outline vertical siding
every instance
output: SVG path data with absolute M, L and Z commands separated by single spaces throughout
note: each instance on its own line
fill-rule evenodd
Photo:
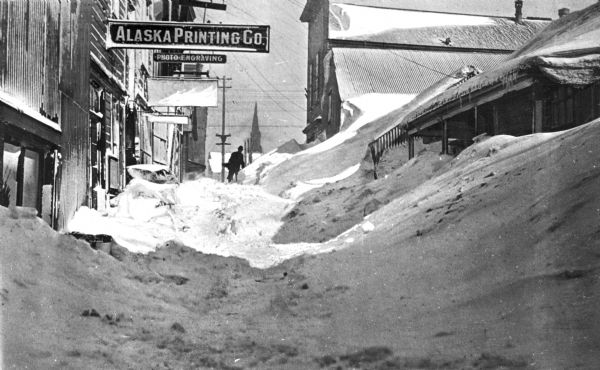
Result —
M 58 85 L 51 79 L 55 79 L 59 64 L 58 58 L 51 56 L 58 49 L 58 39 L 57 35 L 58 27 L 57 20 L 59 0 L 0 0 L 0 90 L 16 98 L 29 107 L 44 114 L 49 118 L 60 119 L 60 97 L 58 91 Z
M 0 89 L 4 90 L 6 82 L 7 72 L 8 50 L 7 45 L 8 15 L 8 0 L 0 0 Z
M 61 151 L 63 161 L 61 170 L 64 177 L 58 179 L 59 199 L 59 227 L 63 227 L 66 221 L 75 211 L 77 207 L 85 203 L 87 199 L 87 155 L 89 148 L 88 102 L 89 98 L 89 0 L 0 0 L 0 90 L 16 98 L 23 104 L 59 122 L 62 130 Z
M 90 49 L 89 28 L 91 7 L 89 0 L 73 0 L 67 1 L 61 0 L 60 5 L 60 22 L 61 26 L 60 43 L 61 47 L 60 51 L 61 69 L 60 89 L 62 94 L 62 126 L 63 132 L 62 139 L 62 170 L 60 186 L 60 214 L 57 227 L 63 228 L 79 206 L 87 204 L 88 192 L 88 159 L 90 147 L 89 100 L 89 78 L 90 72 L 89 55 Z
M 60 46 L 60 2 L 54 1 L 47 2 L 46 19 L 46 26 L 44 32 L 39 39 L 46 40 L 45 49 L 43 54 L 44 64 L 44 82 L 45 98 L 43 102 L 45 107 L 51 112 L 59 111 L 60 94 L 59 87 L 59 74 L 60 58 L 59 54 Z

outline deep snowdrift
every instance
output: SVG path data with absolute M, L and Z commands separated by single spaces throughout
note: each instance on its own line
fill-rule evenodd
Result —
M 435 170 L 434 176 L 370 214 L 364 222 L 330 242 L 316 245 L 336 252 L 291 260 L 276 268 L 259 272 L 239 260 L 203 255 L 175 244 L 144 256 L 125 255 L 122 262 L 89 248 L 86 243 L 53 232 L 37 218 L 19 218 L 0 208 L 2 295 L 3 368 L 215 368 L 307 369 L 327 365 L 360 368 L 594 368 L 600 360 L 598 351 L 599 335 L 600 228 L 600 120 L 565 132 L 521 137 L 496 136 L 473 146 Z M 422 156 L 405 165 L 403 172 L 418 164 L 440 161 L 432 156 Z M 254 194 L 258 203 L 266 199 Z
M 68 226 L 68 231 L 93 235 L 102 234 L 111 235 L 120 246 L 137 253 L 149 253 L 164 243 L 172 240 L 204 253 L 225 256 L 237 256 L 248 260 L 251 265 L 264 268 L 301 254 L 317 252 L 328 246 L 301 243 L 283 246 L 272 244 L 271 239 L 282 223 L 281 219 L 292 204 L 290 200 L 271 195 L 257 186 L 221 183 L 211 179 L 203 178 L 198 180 L 185 182 L 180 185 L 160 185 L 141 180 L 131 182 L 124 191 L 113 202 L 114 206 L 105 214 L 82 206 Z

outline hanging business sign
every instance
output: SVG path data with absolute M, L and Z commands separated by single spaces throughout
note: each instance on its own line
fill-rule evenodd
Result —
M 215 64 L 222 64 L 226 63 L 227 59 L 226 55 L 220 54 L 202 54 L 164 53 L 154 53 L 153 58 L 155 62 L 185 63 L 192 63 Z
M 180 0 L 179 5 L 183 6 L 196 7 L 212 9 L 225 11 L 226 9 L 226 4 L 222 3 L 213 3 L 212 0 L 209 2 L 210 1 L 192 0 Z
M 117 48 L 149 49 L 202 50 L 269 53 L 270 26 L 262 25 L 240 25 L 202 24 L 183 22 L 129 21 L 118 20 L 108 20 L 106 49 Z
M 216 107 L 218 96 L 218 84 L 216 79 L 191 79 L 169 78 L 160 77 L 162 78 L 150 78 L 147 80 L 148 84 L 148 105 L 154 107 L 189 107 L 193 106 L 200 107 Z
M 180 115 L 172 115 L 150 114 L 145 114 L 146 118 L 147 118 L 148 122 L 152 123 L 165 124 L 172 124 L 185 125 L 189 124 L 189 120 L 190 120 L 188 116 Z

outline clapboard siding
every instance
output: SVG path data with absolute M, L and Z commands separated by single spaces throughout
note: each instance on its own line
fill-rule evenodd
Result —
M 102 0 L 94 0 L 92 8 L 92 17 L 90 25 L 91 40 L 91 51 L 98 59 L 118 80 L 123 81 L 125 70 L 125 51 L 120 49 L 106 50 L 106 34 L 107 30 L 106 19 L 115 17 L 123 18 L 126 8 L 125 0 L 120 0 L 118 14 L 112 14 L 110 1 Z

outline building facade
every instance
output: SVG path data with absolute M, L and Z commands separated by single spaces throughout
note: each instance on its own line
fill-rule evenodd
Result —
M 515 17 L 493 17 L 411 10 L 378 6 L 378 2 L 362 0 L 359 6 L 349 1 L 324 1 L 308 0 L 300 19 L 308 24 L 307 117 L 307 126 L 304 130 L 308 143 L 318 138 L 325 139 L 337 133 L 356 109 L 352 104 L 352 99 L 367 95 L 392 95 L 415 96 L 444 76 L 450 75 L 462 67 L 472 65 L 484 70 L 491 68 L 499 63 L 549 23 L 548 19 L 527 19 L 519 15 L 520 9 L 516 10 Z
M 417 137 L 427 138 L 433 142 L 439 142 L 441 153 L 455 154 L 474 142 L 476 137 L 503 134 L 518 136 L 534 133 L 559 131 L 572 128 L 600 117 L 600 76 L 597 72 L 600 68 L 600 58 L 595 50 L 597 44 L 595 31 L 600 20 L 600 2 L 578 12 L 568 14 L 553 23 L 541 34 L 532 40 L 495 69 L 473 77 L 461 84 L 443 92 L 430 102 L 411 113 L 398 125 L 403 139 L 408 140 L 409 156 L 415 156 L 412 144 Z
M 51 225 L 57 228 L 63 226 L 69 214 L 73 214 L 79 205 L 85 203 L 87 194 L 86 184 L 88 141 L 80 139 L 88 137 L 89 69 L 89 28 L 91 9 L 88 2 L 81 0 L 50 0 L 28 1 L 0 0 L 0 181 L 3 186 L 0 195 L 2 205 L 34 207 L 39 215 Z
M 175 174 L 183 176 L 186 171 L 202 172 L 204 168 L 204 146 L 206 126 L 206 108 L 173 108 L 189 115 L 193 123 L 186 126 L 149 123 L 145 114 L 156 110 L 148 105 L 148 78 L 177 75 L 187 67 L 179 63 L 153 63 L 153 50 L 106 49 L 107 20 L 111 19 L 192 21 L 195 17 L 193 7 L 180 5 L 176 0 L 0 0 L 0 205 L 34 207 L 43 219 L 57 229 L 65 228 L 78 208 L 85 205 L 98 210 L 108 208 L 109 200 L 126 186 L 126 166 L 135 163 L 158 163 L 168 166 Z

